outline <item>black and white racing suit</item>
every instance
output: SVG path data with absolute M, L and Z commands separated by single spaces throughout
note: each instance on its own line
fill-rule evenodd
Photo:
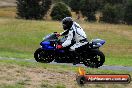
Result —
M 67 35 L 67 39 L 66 40 L 62 45 L 64 47 L 66 47 L 70 45 L 73 39 L 74 39 L 75 43 L 74 45 L 69 48 L 71 49 L 69 50 L 74 51 L 78 48 L 88 43 L 86 34 L 85 33 L 78 23 L 74 22 L 73 23 L 73 24 L 71 28 L 67 31 L 66 30 L 63 34 L 62 32 L 62 35 L 65 34 Z M 67 33 L 66 34 L 66 32 L 67 32 Z

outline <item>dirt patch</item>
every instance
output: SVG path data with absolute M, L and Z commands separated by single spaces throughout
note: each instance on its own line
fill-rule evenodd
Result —
M 0 0 L 0 7 L 5 7 L 12 6 L 16 6 L 16 0 Z
M 56 72 L 55 70 L 51 70 L 40 68 L 30 68 L 22 67 L 14 65 L 10 65 L 6 66 L 5 65 L 1 65 L 0 68 L 0 85 L 5 84 L 9 85 L 16 84 L 20 84 L 24 86 L 26 88 L 36 88 L 40 87 L 44 85 L 49 85 L 53 87 L 53 86 L 58 85 L 62 85 L 67 88 L 77 88 L 78 85 L 76 84 L 75 77 L 75 73 L 67 72 Z

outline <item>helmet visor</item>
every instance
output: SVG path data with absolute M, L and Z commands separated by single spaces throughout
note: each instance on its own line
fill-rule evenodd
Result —
M 66 30 L 67 30 L 67 28 L 66 24 L 63 24 L 63 29 Z

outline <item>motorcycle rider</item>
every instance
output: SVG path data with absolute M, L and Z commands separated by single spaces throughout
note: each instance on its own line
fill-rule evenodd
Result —
M 67 47 L 71 45 L 72 41 L 76 41 L 75 42 L 70 48 L 70 52 L 71 50 L 76 56 L 77 52 L 76 54 L 76 49 L 80 48 L 82 46 L 87 44 L 88 42 L 87 37 L 85 33 L 78 23 L 77 23 L 74 21 L 73 21 L 71 17 L 67 17 L 63 19 L 62 22 L 63 27 L 64 31 L 64 32 L 59 35 L 62 36 L 67 36 L 67 37 L 64 43 L 61 44 L 63 45 L 57 45 L 57 49 L 59 49 Z M 77 60 L 74 60 L 73 64 L 75 64 L 73 65 L 77 64 Z

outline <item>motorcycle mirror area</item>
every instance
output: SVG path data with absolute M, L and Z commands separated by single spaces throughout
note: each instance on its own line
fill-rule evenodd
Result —
M 60 37 L 61 36 L 60 33 L 56 32 L 53 33 L 57 36 L 55 37 Z
M 55 35 L 57 32 L 54 32 Z

